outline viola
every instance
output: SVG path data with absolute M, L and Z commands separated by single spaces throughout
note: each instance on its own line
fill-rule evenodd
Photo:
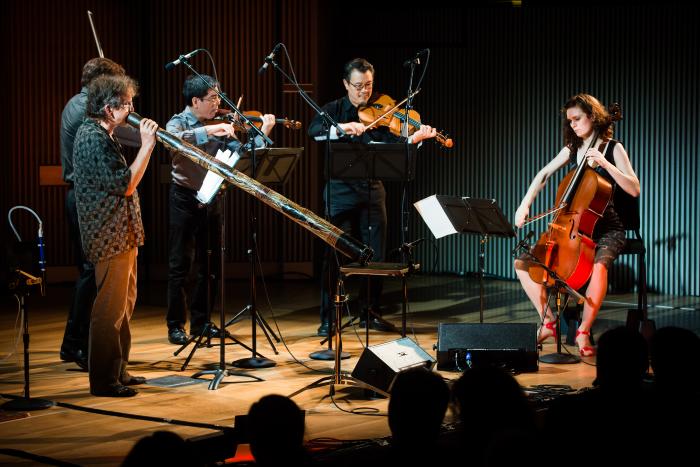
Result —
M 361 123 L 365 124 L 368 128 L 375 126 L 385 126 L 389 128 L 390 132 L 396 136 L 403 136 L 402 128 L 407 122 L 409 135 L 413 134 L 422 124 L 418 112 L 412 109 L 407 113 L 405 108 L 399 108 L 407 99 L 398 103 L 388 95 L 380 95 L 367 105 L 359 108 L 358 113 Z M 453 140 L 441 132 L 437 132 L 436 139 L 439 144 L 446 148 L 453 148 Z
M 542 264 L 554 272 L 574 290 L 581 288 L 588 280 L 592 273 L 596 244 L 592 238 L 596 223 L 601 218 L 611 199 L 613 190 L 610 182 L 589 166 L 585 156 L 575 169 L 570 171 L 559 184 L 554 208 L 525 220 L 525 224 L 553 213 L 554 217 L 549 224 L 549 229 L 541 235 L 538 241 L 531 250 L 531 254 Z M 556 283 L 548 270 L 532 262 L 528 271 L 532 281 L 552 287 Z M 619 105 L 614 104 L 610 110 L 612 121 L 622 119 Z M 603 142 L 598 149 L 602 152 L 607 142 Z M 593 142 L 597 141 L 598 133 L 593 137 Z
M 234 125 L 237 130 L 247 131 L 246 126 L 241 121 L 236 118 L 236 114 L 227 109 L 217 109 L 217 116 L 210 123 L 226 121 Z M 243 115 L 251 121 L 256 128 L 261 128 L 263 121 L 261 112 L 254 110 L 244 111 Z M 301 122 L 285 118 L 276 118 L 274 122 L 283 126 L 288 129 L 298 130 L 301 129 Z

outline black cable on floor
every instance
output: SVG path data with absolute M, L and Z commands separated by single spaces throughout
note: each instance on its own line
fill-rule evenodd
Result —
M 110 416 L 147 421 L 158 423 L 175 425 L 209 429 L 222 431 L 233 430 L 233 427 L 204 423 L 167 418 L 157 417 L 127 413 L 101 409 L 86 407 L 74 404 L 52 401 L 55 406 L 85 412 L 101 415 Z M 0 397 L 11 399 L 20 399 L 23 397 L 7 394 L 0 394 Z
M 0 448 L 0 454 L 16 457 L 33 461 L 48 465 L 58 466 L 63 467 L 80 467 L 79 464 L 75 464 L 63 461 L 53 458 L 34 454 L 21 450 L 16 449 Z

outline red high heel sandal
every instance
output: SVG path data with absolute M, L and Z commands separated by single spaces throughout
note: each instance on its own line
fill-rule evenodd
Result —
M 555 342 L 557 338 L 556 333 L 556 321 L 549 321 L 551 322 L 544 323 L 542 327 L 538 331 L 538 339 L 537 344 L 541 344 L 550 337 L 554 338 Z M 547 335 L 543 337 L 542 329 L 547 329 L 552 331 L 552 335 Z
M 578 341 L 577 343 L 577 347 L 579 347 L 579 350 L 580 355 L 584 357 L 590 357 L 595 355 L 595 348 L 591 346 L 587 345 L 580 347 L 578 345 Z M 583 331 L 577 330 L 576 333 L 576 338 L 577 340 L 580 335 L 585 335 L 590 337 L 590 331 Z

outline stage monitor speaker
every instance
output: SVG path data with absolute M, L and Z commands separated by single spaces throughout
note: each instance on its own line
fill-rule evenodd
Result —
M 437 362 L 438 370 L 463 371 L 469 368 L 488 366 L 497 366 L 517 372 L 527 372 L 538 371 L 537 324 L 533 323 L 438 323 Z
M 352 377 L 386 392 L 390 392 L 396 377 L 401 372 L 412 368 L 421 367 L 431 370 L 435 364 L 435 359 L 409 338 L 402 338 L 393 341 L 366 347 L 360 357 L 352 373 Z

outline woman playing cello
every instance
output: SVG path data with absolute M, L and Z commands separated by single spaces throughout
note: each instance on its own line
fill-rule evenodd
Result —
M 613 185 L 635 198 L 640 195 L 640 184 L 622 144 L 612 139 L 613 133 L 613 119 L 603 105 L 593 96 L 586 94 L 578 94 L 567 101 L 562 110 L 565 114 L 563 129 L 565 145 L 557 155 L 545 166 L 536 175 L 515 214 L 515 226 L 520 227 L 526 223 L 530 206 L 551 175 L 569 163 L 580 164 L 585 157 L 587 164 Z M 582 357 L 596 354 L 590 340 L 590 330 L 606 294 L 608 270 L 625 245 L 625 234 L 623 226 L 611 199 L 603 213 L 602 218 L 598 220 L 593 231 L 593 239 L 596 243 L 595 256 L 589 283 L 585 293 L 582 321 L 576 333 L 576 344 Z M 526 254 L 515 260 L 516 273 L 526 293 L 540 315 L 542 326 L 538 334 L 538 343 L 555 336 L 555 320 L 547 304 L 547 297 L 545 285 L 534 280 L 528 272 L 531 265 Z

